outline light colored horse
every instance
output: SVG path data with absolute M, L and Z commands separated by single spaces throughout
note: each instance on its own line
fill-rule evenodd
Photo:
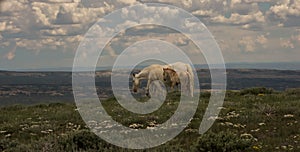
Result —
M 178 75 L 175 70 L 168 68 L 163 68 L 163 77 L 165 84 L 169 85 L 171 90 L 173 90 L 175 85 L 177 86 L 178 89 L 178 85 L 180 84 L 180 79 Z
M 189 96 L 193 97 L 194 87 L 194 75 L 191 66 L 188 64 L 180 62 L 176 62 L 168 65 L 165 67 L 173 69 L 175 71 L 182 82 L 181 81 L 181 86 L 183 86 L 184 91 L 186 91 Z
M 165 65 L 154 64 L 147 67 L 142 70 L 137 74 L 133 74 L 133 92 L 137 92 L 138 88 L 140 84 L 140 80 L 143 79 L 147 79 L 146 94 L 148 97 L 149 95 L 149 87 L 151 83 L 152 82 L 156 80 L 161 80 L 159 81 L 163 82 L 163 73 L 164 73 L 163 69 L 165 68 L 169 68 L 174 70 L 177 72 L 181 79 L 184 79 L 189 81 L 188 86 L 189 95 L 193 97 L 194 81 L 194 75 L 191 66 L 188 64 L 180 62 L 176 62 L 176 63 Z
M 159 80 L 163 82 L 163 67 L 165 66 L 157 64 L 154 64 L 147 67 L 142 70 L 137 74 L 133 74 L 133 92 L 137 92 L 138 88 L 140 85 L 140 81 L 141 79 L 145 79 L 149 80 L 147 82 L 146 91 L 146 95 L 149 96 L 149 87 L 152 81 Z

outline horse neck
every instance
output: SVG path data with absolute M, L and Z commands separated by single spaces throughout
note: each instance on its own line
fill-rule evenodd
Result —
M 136 74 L 136 78 L 141 78 L 139 79 L 147 78 L 147 77 L 149 73 L 147 70 L 142 70 L 140 73 Z

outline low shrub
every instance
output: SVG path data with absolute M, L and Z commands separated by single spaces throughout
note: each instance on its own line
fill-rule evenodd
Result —
M 274 90 L 270 88 L 260 87 L 255 87 L 257 88 L 252 88 L 244 89 L 240 91 L 240 95 L 252 95 L 267 94 L 271 94 L 275 91 Z
M 196 143 L 195 147 L 195 151 L 212 152 L 223 152 L 244 151 L 250 148 L 253 141 L 253 139 L 251 138 L 243 138 L 240 136 L 230 131 L 221 131 L 223 132 L 216 133 L 212 132 L 208 132 L 199 137 Z
M 89 150 L 109 149 L 112 145 L 104 141 L 99 137 L 91 132 L 86 130 L 81 130 L 68 135 L 67 136 L 62 138 L 59 142 L 60 147 L 61 146 L 64 151 L 84 151 Z
M 291 89 L 286 89 L 284 93 L 287 95 L 300 95 L 300 88 L 289 88 Z

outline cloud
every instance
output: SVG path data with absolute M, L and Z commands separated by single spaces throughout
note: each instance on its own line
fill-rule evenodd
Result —
M 186 11 L 193 12 L 199 10 L 208 10 L 212 9 L 215 10 L 220 11 L 224 10 L 224 1 L 220 0 L 182 0 L 178 1 L 170 0 L 138 0 L 142 3 L 154 3 L 167 4 L 179 7 L 185 9 Z
M 212 32 L 218 42 L 223 50 L 226 57 L 236 54 L 233 58 L 237 59 L 240 55 L 259 54 L 263 52 L 277 52 L 279 47 L 281 50 L 299 50 L 300 44 L 300 33 L 294 30 L 300 26 L 300 16 L 299 14 L 300 0 L 185 0 L 181 1 L 167 0 L 106 0 L 102 1 L 94 0 L 20 0 L 11 1 L 7 0 L 1 3 L 0 10 L 0 49 L 5 50 L 5 59 L 14 59 L 17 54 L 10 47 L 15 43 L 19 51 L 26 51 L 33 52 L 38 55 L 41 51 L 75 52 L 76 48 L 91 25 L 107 14 L 119 8 L 139 3 L 149 2 L 153 3 L 157 2 L 166 4 L 170 4 L 184 9 L 199 18 Z M 106 55 L 115 56 L 120 53 L 120 50 L 129 46 L 134 42 L 148 38 L 156 38 L 170 42 L 191 52 L 195 51 L 188 40 L 171 30 L 154 27 L 140 27 L 124 33 L 121 38 L 111 41 L 112 44 L 106 48 Z M 170 20 L 181 16 L 174 10 L 170 9 L 152 10 L 157 11 L 157 15 L 149 16 L 145 15 L 142 11 L 138 12 L 131 11 L 124 9 L 124 13 L 122 17 L 131 16 L 131 17 L 144 16 L 142 23 L 148 22 L 150 20 L 155 20 L 159 22 L 166 21 L 173 25 L 177 25 L 189 29 L 197 29 L 197 25 L 192 21 L 188 20 L 184 21 L 171 22 Z M 127 27 L 139 23 L 134 20 L 124 22 L 119 28 Z M 105 32 L 115 32 L 109 28 L 104 29 L 99 29 Z M 288 26 L 292 28 L 284 28 Z M 266 34 L 269 31 L 270 35 Z
M 6 54 L 4 56 L 5 59 L 9 60 L 13 60 L 15 58 L 15 54 L 17 47 L 15 44 L 12 49 Z
M 169 4 L 180 7 L 181 8 L 190 8 L 194 3 L 195 5 L 195 1 L 193 0 L 183 0 L 179 1 L 169 0 L 153 0 L 155 1 L 151 0 L 141 0 L 142 3 L 147 3 L 151 2 L 154 3 Z
M 193 3 L 193 1 L 191 0 L 183 0 L 181 1 L 184 6 L 187 7 L 191 7 Z
M 43 14 L 48 19 L 43 19 L 55 24 L 80 24 L 87 25 L 96 21 L 105 14 L 105 13 L 110 12 L 114 9 L 114 6 L 105 2 L 99 2 L 97 3 L 97 7 L 92 5 L 93 7 L 84 5 L 85 3 L 72 2 L 66 3 L 55 3 L 35 2 L 31 4 L 33 8 L 38 11 L 36 15 L 37 15 L 37 18 L 43 18 Z
M 82 29 L 81 25 L 77 24 L 73 24 L 71 25 L 54 26 L 53 27 L 52 29 L 44 29 L 40 30 L 40 33 L 44 36 L 68 36 L 72 37 L 73 36 L 85 34 L 83 33 L 86 31 L 80 30 L 77 29 Z
M 18 17 L 11 17 L 10 22 L 6 21 L 5 23 L 1 24 L 0 28 L 5 28 L 4 31 L 3 37 L 6 38 L 14 36 L 17 37 L 20 35 L 35 37 L 39 39 L 50 36 L 73 36 L 80 35 L 88 30 L 88 28 L 100 18 L 106 14 L 122 6 L 130 5 L 138 3 L 140 1 L 132 0 L 119 0 L 115 2 L 109 1 L 101 1 L 87 0 L 83 1 L 77 0 L 78 1 L 66 0 L 46 0 L 34 1 L 20 0 L 15 2 L 7 1 L 5 8 L 3 11 L 13 13 L 15 8 Z M 203 17 L 215 17 L 221 13 L 222 13 L 224 5 L 222 1 L 196 0 L 175 1 L 167 0 L 159 0 L 156 2 L 168 3 L 186 8 L 188 10 L 194 10 L 193 14 Z M 231 18 L 226 22 L 226 18 L 224 19 L 226 24 L 231 24 L 230 21 L 234 20 L 234 24 L 238 24 L 238 20 L 242 20 L 240 24 L 247 22 L 247 16 L 243 15 L 233 14 Z M 161 13 L 170 14 L 175 14 L 174 17 L 177 17 L 176 13 L 169 10 L 161 10 Z M 243 26 L 246 28 L 255 27 L 250 23 Z M 233 4 L 239 4 L 239 0 L 230 2 Z M 151 17 L 145 17 L 144 20 L 153 19 L 152 15 Z M 155 20 L 162 20 L 159 16 L 155 16 Z M 256 17 L 255 21 L 260 21 L 260 19 Z M 259 17 L 260 14 L 253 14 Z M 196 11 L 195 8 L 200 9 Z M 11 33 L 18 33 L 14 35 Z
M 0 31 L 4 31 L 6 28 L 6 22 L 0 22 Z
M 242 0 L 232 0 L 228 2 L 230 3 L 228 4 L 226 1 L 226 5 L 230 5 L 229 7 L 232 8 L 234 8 L 237 4 L 241 4 L 242 2 Z
M 280 38 L 280 43 L 281 47 L 286 48 L 290 48 L 291 49 L 295 48 L 294 44 L 290 41 L 292 40 L 286 40 L 282 38 Z
M 14 59 L 15 55 L 15 51 L 11 51 L 7 53 L 4 57 L 5 58 L 8 60 L 10 60 Z
M 73 21 L 73 18 L 71 13 L 68 13 L 66 9 L 64 8 L 66 7 L 60 6 L 59 10 L 56 17 L 55 24 L 72 24 L 77 23 Z
M 275 22 L 275 21 L 279 22 L 278 26 L 299 26 L 300 24 L 300 1 L 298 0 L 280 0 L 274 5 L 273 5 L 267 13 L 270 19 Z
M 256 3 L 260 2 L 260 3 L 264 2 L 268 2 L 277 1 L 275 0 L 242 0 L 246 3 Z
M 17 0 L 15 1 L 6 1 L 1 4 L 0 27 L 2 40 L 1 45 L 14 41 L 18 47 L 37 52 L 43 49 L 51 49 L 64 48 L 78 44 L 78 38 L 71 38 L 79 35 L 83 35 L 89 27 L 89 26 L 95 22 L 106 13 L 113 10 L 114 6 L 103 1 L 99 7 L 93 8 L 84 7 L 78 0 L 41 0 L 37 1 L 21 0 Z M 47 43 L 43 42 L 47 41 Z M 12 56 L 12 52 L 10 56 Z M 55 38 L 48 38 L 53 37 Z
M 21 11 L 25 9 L 23 8 L 26 8 L 28 4 L 28 1 L 27 0 L 21 1 L 17 0 L 13 1 L 7 0 L 5 0 L 1 2 L 0 9 L 1 15 L 11 15 Z
M 83 38 L 83 35 L 78 35 L 74 36 L 68 36 L 65 40 L 67 44 L 74 44 L 75 42 L 75 44 L 80 42 Z M 75 46 L 77 46 L 76 44 Z
M 297 29 L 293 35 L 291 36 L 291 40 L 296 44 L 300 45 L 300 29 Z
M 39 42 L 42 40 L 36 39 L 20 39 L 18 40 L 17 40 L 16 44 L 18 47 L 33 51 L 38 51 L 43 47 L 42 43 Z
M 273 13 L 278 17 L 282 19 L 287 19 L 288 16 L 300 16 L 300 1 L 294 0 L 282 0 L 282 1 L 277 3 L 277 5 L 271 7 L 270 10 Z
M 295 30 L 294 34 L 293 34 L 288 38 L 280 38 L 280 43 L 281 47 L 289 49 L 293 49 L 298 48 L 300 47 L 300 29 L 296 29 L 298 30 Z
M 198 10 L 191 13 L 196 16 L 206 17 L 215 16 L 216 13 L 215 13 L 213 9 L 209 9 L 211 10 Z
M 255 41 L 257 44 L 261 44 L 262 46 L 262 47 L 266 48 L 268 46 L 266 46 L 268 42 L 268 40 L 265 35 L 261 35 L 257 36 L 257 37 Z
M 258 35 L 255 37 L 249 36 L 245 36 L 239 41 L 238 45 L 242 52 L 254 52 L 259 51 L 259 49 L 263 48 L 267 48 L 268 40 L 265 35 Z
M 247 36 L 245 37 L 244 37 L 240 40 L 238 44 L 240 48 L 243 52 L 255 52 L 255 41 L 251 38 L 253 37 Z
M 250 14 L 244 15 L 239 14 L 235 13 L 231 14 L 232 15 L 228 18 L 224 16 L 220 15 L 212 18 L 211 21 L 217 23 L 224 23 L 236 25 L 240 25 L 249 24 L 253 22 L 258 23 L 263 23 L 265 22 L 265 18 L 262 12 L 258 11 L 259 12 L 254 12 Z
M 66 36 L 67 35 L 67 31 L 66 30 L 61 28 L 58 28 L 54 30 L 42 30 L 43 35 L 56 36 Z
M 63 4 L 65 5 L 60 6 L 58 14 L 57 13 L 55 24 L 79 24 L 88 25 L 95 22 L 101 17 L 108 12 L 111 12 L 114 8 L 114 6 L 104 2 L 102 7 L 93 8 L 89 8 L 79 7 L 77 3 Z
M 135 0 L 117 0 L 118 3 L 123 3 L 124 4 L 131 5 L 137 3 L 139 3 Z

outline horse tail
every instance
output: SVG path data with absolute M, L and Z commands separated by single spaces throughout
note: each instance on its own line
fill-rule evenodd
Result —
M 190 96 L 193 97 L 194 89 L 194 74 L 192 68 L 189 64 L 186 64 L 188 75 L 189 79 L 188 83 L 189 81 L 189 88 Z

